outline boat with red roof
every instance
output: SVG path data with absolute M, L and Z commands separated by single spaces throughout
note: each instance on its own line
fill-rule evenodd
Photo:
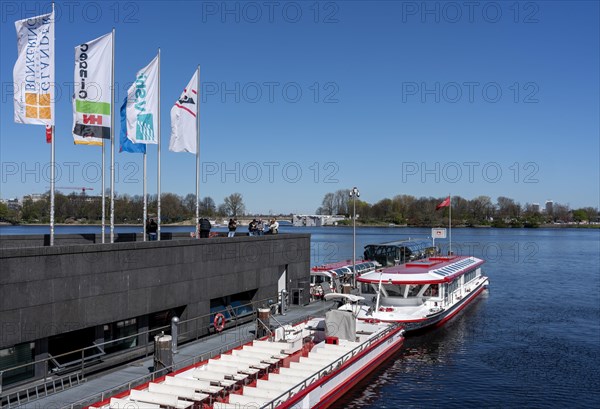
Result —
M 382 269 L 364 274 L 357 278 L 361 295 L 366 299 L 362 304 L 346 304 L 339 308 L 353 311 L 358 318 L 367 321 L 396 322 L 404 324 L 406 331 L 413 331 L 441 325 L 454 316 L 486 290 L 489 284 L 489 278 L 481 273 L 484 260 L 474 257 L 450 255 L 452 256 L 433 256 Z

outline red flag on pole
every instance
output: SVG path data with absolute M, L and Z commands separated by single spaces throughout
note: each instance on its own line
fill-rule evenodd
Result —
M 50 125 L 46 125 L 46 141 L 47 143 L 51 143 L 52 141 L 52 126 Z
M 435 210 L 439 210 L 441 208 L 450 206 L 450 196 L 448 196 L 444 201 L 437 205 Z

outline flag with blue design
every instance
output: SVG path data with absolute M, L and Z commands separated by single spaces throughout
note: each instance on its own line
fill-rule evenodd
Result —
M 158 54 L 147 66 L 138 71 L 134 82 L 128 90 L 125 107 L 125 126 L 126 138 L 133 144 L 158 144 L 158 106 L 159 100 L 158 77 Z
M 146 144 L 140 143 L 134 143 L 127 138 L 126 114 L 127 98 L 125 98 L 120 110 L 121 121 L 120 144 L 120 152 L 141 153 L 146 153 Z

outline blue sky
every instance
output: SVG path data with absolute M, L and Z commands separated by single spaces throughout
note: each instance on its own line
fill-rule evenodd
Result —
M 201 120 L 201 196 L 210 196 L 219 204 L 229 193 L 241 192 L 249 212 L 313 213 L 327 192 L 358 186 L 362 199 L 372 203 L 397 194 L 442 197 L 450 193 L 470 199 L 480 195 L 512 197 L 523 204 L 551 199 L 574 207 L 599 206 L 600 185 L 599 108 L 599 2 L 480 2 L 472 8 L 463 2 L 303 2 L 299 1 L 257 2 L 186 1 L 56 2 L 56 78 L 64 93 L 57 101 L 56 160 L 62 172 L 56 186 L 88 186 L 100 191 L 100 148 L 73 145 L 70 97 L 65 83 L 73 82 L 74 46 L 116 29 L 116 75 L 118 105 L 137 70 L 146 65 L 161 47 L 162 192 L 194 193 L 195 156 L 167 151 L 170 129 L 169 110 L 200 63 L 202 87 Z M 50 153 L 42 127 L 14 124 L 11 85 L 16 52 L 15 20 L 48 11 L 50 2 L 2 2 L 0 39 L 2 95 L 0 121 L 1 198 L 46 191 Z M 117 193 L 141 194 L 141 155 L 117 153 Z M 149 193 L 156 193 L 156 147 L 149 148 Z

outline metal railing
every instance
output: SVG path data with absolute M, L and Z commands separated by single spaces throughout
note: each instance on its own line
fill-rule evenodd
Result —
M 104 351 L 106 346 L 127 340 L 136 339 L 141 336 L 152 336 L 164 332 L 170 332 L 171 324 L 150 329 L 116 339 L 100 343 L 95 343 L 91 346 L 57 355 L 49 355 L 48 357 L 12 367 L 0 370 L 0 391 L 2 391 L 3 374 L 41 364 L 45 365 L 43 378 L 44 396 L 66 389 L 64 379 L 69 379 L 69 385 L 73 385 L 72 376 L 76 377 L 79 383 L 85 380 L 85 370 L 102 361 L 101 357 L 117 359 L 120 355 L 130 352 L 138 352 L 141 359 L 140 349 L 144 349 L 143 357 L 147 358 L 154 350 L 154 343 L 146 341 L 143 346 L 139 346 L 131 349 L 126 349 L 110 354 L 93 354 L 86 356 L 86 352 L 93 350 L 99 350 Z M 195 323 L 195 328 L 178 333 L 178 342 L 188 342 L 210 334 L 211 323 L 209 318 L 218 313 L 229 313 L 226 307 L 222 310 L 216 311 L 179 322 L 179 327 Z M 26 386 L 0 395 L 0 407 L 10 407 L 16 403 L 20 405 L 39 397 L 39 386 Z M 257 308 L 268 304 L 271 298 L 254 301 L 234 307 L 233 310 L 251 306 L 252 312 L 241 317 L 235 316 L 229 322 L 235 322 L 235 327 L 238 333 L 237 337 L 241 339 L 240 326 L 241 319 L 255 320 Z M 70 358 L 68 368 L 60 364 L 58 359 L 75 355 L 79 357 L 76 361 Z M 74 371 L 71 375 L 60 376 L 50 373 L 54 370 L 63 370 Z M 53 387 L 48 388 L 47 385 L 60 382 L 62 389 Z M 80 361 L 80 365 L 76 366 L 72 363 Z M 37 394 L 29 393 L 33 388 Z

